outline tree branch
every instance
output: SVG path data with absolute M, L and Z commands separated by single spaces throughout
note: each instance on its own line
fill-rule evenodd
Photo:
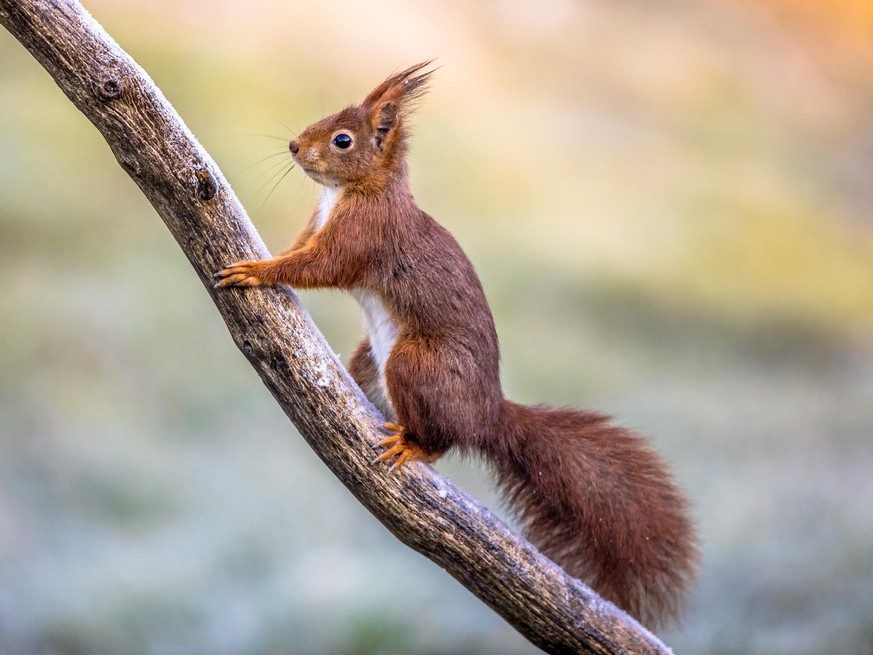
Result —
M 0 22 L 33 54 L 69 98 L 101 132 L 115 156 L 162 217 L 211 296 L 237 344 L 303 436 L 328 467 L 375 516 L 404 543 L 438 563 L 542 650 L 554 653 L 669 653 L 665 646 L 629 616 L 562 571 L 470 497 L 432 469 L 416 463 L 389 474 L 387 467 L 370 465 L 380 433 L 381 419 L 342 367 L 290 289 L 213 290 L 211 273 L 232 261 L 268 258 L 269 254 L 223 176 L 152 81 L 75 0 L 0 0 Z

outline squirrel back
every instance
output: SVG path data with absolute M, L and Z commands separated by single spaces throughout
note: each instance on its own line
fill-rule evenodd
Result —
M 379 460 L 398 466 L 412 459 L 433 461 L 451 448 L 481 454 L 490 464 L 510 506 L 524 526 L 530 539 L 548 556 L 603 595 L 651 625 L 677 618 L 697 569 L 696 539 L 687 503 L 660 457 L 638 436 L 593 412 L 523 406 L 504 399 L 500 383 L 498 341 L 491 312 L 474 268 L 453 236 L 416 205 L 409 188 L 406 160 L 409 112 L 427 87 L 427 61 L 387 78 L 358 105 L 349 107 L 308 127 L 288 145 L 296 163 L 326 189 L 324 197 L 292 248 L 273 260 L 238 263 L 218 272 L 219 286 L 286 284 L 302 288 L 330 287 L 348 290 L 361 304 L 367 334 L 348 364 L 352 376 L 389 421 Z

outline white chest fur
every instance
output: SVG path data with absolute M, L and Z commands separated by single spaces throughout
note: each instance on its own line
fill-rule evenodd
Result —
M 335 187 L 324 186 L 323 193 L 318 206 L 318 211 L 316 219 L 316 229 L 322 228 L 327 221 L 331 211 L 339 195 L 340 189 Z
M 379 296 L 373 292 L 362 289 L 355 289 L 350 292 L 362 309 L 364 324 L 370 342 L 372 355 L 377 366 L 380 378 L 383 376 L 386 363 L 397 337 L 397 327 Z M 316 218 L 316 229 L 323 228 L 340 193 L 340 188 L 325 186 L 318 207 L 318 212 Z

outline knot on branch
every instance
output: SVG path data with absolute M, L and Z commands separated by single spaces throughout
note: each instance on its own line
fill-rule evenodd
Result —
M 98 98 L 101 102 L 107 103 L 117 99 L 124 93 L 125 87 L 123 79 L 115 75 L 107 75 L 97 82 L 95 91 Z
M 116 155 L 116 159 L 124 170 L 131 176 L 135 178 L 139 178 L 141 171 L 141 166 L 140 164 L 132 153 L 123 152 Z
M 205 168 L 201 168 L 196 171 L 195 176 L 197 180 L 197 195 L 201 200 L 206 201 L 211 200 L 217 192 L 217 183 L 208 169 Z

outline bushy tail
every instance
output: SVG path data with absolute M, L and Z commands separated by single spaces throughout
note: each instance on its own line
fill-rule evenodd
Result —
M 610 423 L 608 417 L 590 412 L 521 405 L 506 401 L 502 414 L 500 433 L 487 448 L 510 507 L 525 526 L 529 539 L 570 574 L 586 582 L 601 594 L 652 627 L 678 619 L 696 572 L 698 557 L 694 527 L 690 518 L 688 504 L 661 458 L 653 451 L 642 437 Z

